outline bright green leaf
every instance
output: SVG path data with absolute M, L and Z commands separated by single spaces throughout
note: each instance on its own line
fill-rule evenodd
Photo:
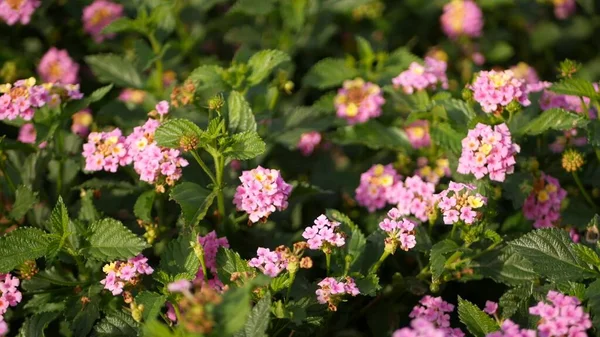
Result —
M 271 297 L 268 292 L 252 309 L 244 327 L 244 328 L 234 335 L 234 337 L 263 337 L 267 336 L 266 332 L 269 326 L 270 319 L 271 303 Z
M 538 135 L 550 130 L 563 130 L 585 126 L 588 122 L 584 117 L 578 114 L 572 113 L 560 108 L 553 108 L 545 111 L 539 116 L 521 128 L 517 133 L 531 135 Z
M 91 223 L 90 227 L 89 246 L 87 250 L 88 254 L 92 257 L 102 261 L 111 261 L 119 259 L 126 259 L 137 255 L 147 246 L 147 242 L 133 233 L 119 221 L 108 218 Z
M 592 98 L 597 97 L 598 95 L 591 82 L 580 78 L 566 78 L 558 82 L 553 84 L 550 88 L 551 91 L 561 94 Z
M 135 301 L 137 305 L 144 305 L 143 316 L 144 321 L 152 320 L 158 316 L 165 304 L 166 300 L 166 296 L 154 292 L 146 291 L 142 291 L 135 297 Z
M 183 182 L 171 189 L 170 198 L 176 201 L 180 205 L 185 223 L 189 225 L 195 225 L 204 218 L 215 197 L 215 193 L 204 188 L 194 183 L 188 182 Z
M 500 328 L 496 322 L 488 315 L 472 303 L 463 299 L 459 295 L 458 302 L 458 312 L 460 320 L 475 337 L 485 337 L 489 333 L 498 331 Z
M 253 131 L 243 132 L 244 133 L 235 134 L 231 137 L 232 143 L 228 147 L 223 150 L 223 155 L 234 159 L 243 160 L 252 159 L 263 153 L 266 149 L 266 145 L 257 132 Z
M 447 259 L 446 255 L 455 251 L 458 249 L 458 245 L 453 241 L 446 239 L 435 244 L 432 248 L 430 254 L 430 267 L 432 275 L 432 280 L 435 282 L 439 280 L 445 269 L 445 264 Z
M 84 58 L 100 82 L 107 83 L 113 83 L 118 86 L 125 87 L 142 88 L 143 85 L 141 76 L 137 71 L 133 63 L 121 56 L 113 54 L 103 54 L 99 55 L 91 55 Z
M 188 235 L 180 235 L 178 238 L 170 241 L 165 251 L 161 254 L 159 268 L 163 271 L 170 275 L 186 275 L 187 279 L 194 278 L 200 267 L 200 263 L 190 243 L 198 239 Z
M 290 60 L 290 56 L 286 53 L 278 50 L 264 50 L 255 54 L 249 59 L 248 64 L 250 68 L 250 74 L 247 80 L 251 85 L 255 85 L 261 82 L 279 65 Z M 270 0 L 261 0 L 261 2 L 267 2 Z
M 159 126 L 155 133 L 155 140 L 158 145 L 170 148 L 178 148 L 182 147 L 182 140 L 198 141 L 201 137 L 203 132 L 196 124 L 189 120 L 185 119 L 171 119 Z
M 223 281 L 226 285 L 230 283 L 231 275 L 234 273 L 238 273 L 251 272 L 253 268 L 249 267 L 247 261 L 243 260 L 238 253 L 234 251 L 227 248 L 221 247 L 217 255 L 217 262 L 219 279 Z
M 338 128 L 332 139 L 336 143 L 344 145 L 361 144 L 373 149 L 379 149 L 384 148 L 389 149 L 410 148 L 410 144 L 406 135 L 400 128 L 394 127 L 388 127 L 376 121 L 372 120 L 364 123 Z
M 48 234 L 38 229 L 29 227 L 22 227 L 7 234 L 0 238 L 0 273 L 6 273 L 28 260 L 33 260 L 44 256 L 50 243 L 50 239 Z
M 255 118 L 249 103 L 247 102 L 242 94 L 236 91 L 232 91 L 229 96 L 227 103 L 228 111 L 228 128 L 231 133 L 238 133 L 248 131 L 256 131 L 257 126 Z

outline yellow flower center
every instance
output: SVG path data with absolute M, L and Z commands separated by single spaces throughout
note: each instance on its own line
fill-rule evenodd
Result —
M 545 190 L 541 190 L 543 191 L 538 192 L 537 198 L 539 202 L 544 202 L 549 200 L 549 195 L 547 191 Z
M 489 144 L 483 144 L 479 149 L 479 151 L 487 156 L 491 151 L 492 150 L 492 146 Z

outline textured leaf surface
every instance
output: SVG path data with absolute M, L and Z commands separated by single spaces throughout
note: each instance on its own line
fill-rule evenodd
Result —
M 143 317 L 144 321 L 148 321 L 156 318 L 165 304 L 166 296 L 154 292 L 146 291 L 142 291 L 136 296 L 135 300 L 136 304 L 144 306 Z
M 344 59 L 336 59 L 328 58 L 320 61 L 312 67 L 304 78 L 304 84 L 321 89 L 325 89 L 340 86 L 343 82 L 345 80 L 351 79 L 358 76 L 358 71 L 348 66 Z
M 45 335 L 44 331 L 50 323 L 58 317 L 60 313 L 58 312 L 47 312 L 30 316 L 32 317 L 27 318 L 19 330 L 18 337 L 44 337 Z M 50 334 L 49 336 L 54 336 L 54 334 Z
M 193 278 L 199 270 L 200 262 L 196 256 L 190 243 L 197 239 L 189 235 L 182 235 L 175 239 L 170 241 L 165 250 L 161 255 L 159 267 L 162 271 L 164 271 L 170 275 L 186 275 L 186 278 Z
M 156 194 L 155 190 L 150 190 L 141 194 L 136 201 L 134 208 L 134 214 L 137 218 L 142 220 L 145 222 L 152 222 L 152 218 L 151 213 L 155 198 Z
M 203 219 L 212 203 L 215 196 L 214 193 L 194 183 L 188 182 L 184 182 L 177 185 L 171 190 L 170 197 L 178 203 L 182 210 L 184 221 L 189 225 L 194 225 Z
M 535 271 L 531 262 L 515 252 L 509 249 L 505 249 L 501 251 L 491 252 L 483 255 L 476 261 L 480 264 L 475 268 L 479 273 L 496 281 L 510 285 L 514 285 L 527 284 L 532 282 L 539 277 Z
M 509 243 L 510 247 L 514 249 L 521 255 L 532 262 L 534 270 L 551 279 L 557 281 L 578 280 L 597 276 L 589 266 L 577 256 L 576 252 L 571 247 L 572 241 L 566 231 L 559 229 L 539 229 L 531 232 Z
M 91 55 L 86 57 L 85 59 L 87 63 L 91 68 L 98 80 L 104 83 L 113 83 L 118 86 L 125 87 L 142 88 L 142 80 L 133 63 L 121 56 L 113 54 L 102 54 L 100 55 Z
M 539 116 L 527 124 L 517 132 L 521 134 L 538 135 L 549 130 L 563 130 L 585 126 L 588 122 L 585 118 L 580 115 L 558 108 L 554 108 L 545 111 Z
M 268 328 L 270 320 L 271 298 L 270 294 L 267 293 L 252 309 L 245 324 L 243 329 L 234 335 L 236 337 L 261 337 L 266 336 L 266 332 Z
M 560 94 L 569 95 L 592 98 L 597 96 L 598 94 L 591 83 L 589 81 L 579 78 L 566 78 L 558 82 L 553 84 L 550 89 L 552 91 Z
M 138 255 L 143 249 L 147 247 L 147 243 L 132 232 L 119 221 L 108 218 L 94 222 L 90 226 L 90 232 L 88 254 L 97 259 L 104 261 L 110 261 L 129 258 Z
M 290 56 L 285 52 L 277 50 L 264 50 L 255 54 L 249 59 L 248 64 L 251 69 L 250 75 L 247 80 L 251 85 L 255 85 L 261 82 L 279 65 L 290 60 Z M 263 0 L 260 2 L 267 2 L 271 0 Z
M 94 330 L 94 336 L 101 337 L 126 337 L 137 336 L 139 327 L 138 323 L 134 321 L 130 314 L 127 314 L 123 312 L 112 312 L 95 325 Z
M 241 160 L 246 160 L 251 159 L 256 157 L 264 152 L 266 148 L 266 144 L 260 137 L 257 132 L 253 131 L 249 131 L 233 135 L 231 138 L 232 142 L 230 146 L 229 146 L 223 150 L 223 154 L 231 158 Z
M 496 331 L 500 329 L 497 323 L 489 316 L 472 303 L 459 297 L 458 300 L 458 313 L 461 321 L 474 336 L 479 337 L 485 337 L 489 333 Z
M 30 187 L 22 185 L 17 188 L 15 202 L 12 209 L 9 214 L 10 218 L 15 220 L 19 220 L 25 216 L 28 211 L 32 209 L 33 205 L 37 202 L 38 198 L 37 196 L 37 192 L 33 192 Z
M 217 257 L 218 272 L 219 278 L 222 282 L 226 284 L 230 283 L 231 275 L 236 272 L 248 272 L 252 270 L 248 265 L 247 261 L 243 260 L 238 253 L 230 249 L 226 248 L 220 248 Z
M 246 131 L 256 131 L 257 126 L 255 117 L 249 104 L 242 94 L 236 91 L 232 91 L 229 96 L 227 101 L 228 111 L 228 128 L 232 134 Z
M 202 130 L 195 124 L 191 121 L 186 119 L 171 119 L 158 127 L 155 133 L 155 140 L 158 145 L 170 148 L 177 148 L 181 147 L 181 140 L 184 136 L 198 140 L 202 135 Z
M 43 231 L 35 228 L 25 227 L 13 231 L 0 238 L 0 273 L 7 273 L 27 260 L 33 260 L 44 256 L 50 243 L 49 235 Z
M 430 265 L 432 276 L 432 280 L 438 280 L 444 271 L 444 266 L 447 260 L 446 255 L 457 250 L 459 246 L 453 241 L 449 240 L 445 240 L 437 243 L 432 247 L 430 254 Z

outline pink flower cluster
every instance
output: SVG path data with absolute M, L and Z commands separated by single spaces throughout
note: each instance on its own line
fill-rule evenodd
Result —
M 279 170 L 271 169 L 267 169 L 260 166 L 249 171 L 244 171 L 239 179 L 242 184 L 237 187 L 233 201 L 239 211 L 244 211 L 249 214 L 249 220 L 254 223 L 262 219 L 266 220 L 273 211 L 286 209 L 288 205 L 287 200 L 292 190 L 292 186 L 284 181 Z
M 559 180 L 546 174 L 542 174 L 542 176 L 534 182 L 533 190 L 527 198 L 523 206 L 523 212 L 526 219 L 534 221 L 534 228 L 544 228 L 553 227 L 559 221 L 561 204 L 567 194 L 566 190 L 562 189 Z
M 517 324 L 513 322 L 509 319 L 505 319 L 502 323 L 500 331 L 493 332 L 486 335 L 486 337 L 537 337 L 536 331 L 527 329 L 521 329 Z M 583 335 L 586 336 L 588 335 Z
M 316 131 L 310 131 L 312 132 L 303 133 L 300 138 L 297 147 L 304 156 L 308 156 L 312 154 L 321 141 L 322 137 L 320 133 Z
M 37 69 L 38 73 L 44 82 L 54 83 L 56 82 L 66 84 L 74 84 L 78 82 L 78 77 L 79 65 L 71 58 L 66 50 L 61 50 L 52 46 L 41 59 Z
M 370 119 L 380 116 L 382 111 L 381 108 L 385 101 L 382 90 L 379 86 L 370 82 L 366 82 L 362 79 L 358 78 L 357 79 L 345 81 L 342 88 L 340 88 L 334 102 L 338 117 L 346 119 L 349 124 L 363 123 Z
M 560 337 L 564 336 L 573 337 L 580 337 L 587 336 L 586 331 L 592 327 L 592 323 L 590 319 L 590 315 L 584 311 L 580 301 L 575 297 L 565 295 L 555 291 L 549 291 L 547 295 L 547 299 L 550 303 L 539 302 L 536 306 L 530 308 L 528 313 L 541 317 L 537 329 L 541 337 Z
M 528 97 L 528 92 L 527 85 L 524 80 L 516 78 L 512 70 L 498 71 L 492 70 L 490 71 L 483 71 L 479 72 L 476 79 L 469 87 L 473 92 L 473 97 L 481 106 L 484 112 L 488 113 L 499 112 L 511 102 L 516 101 L 522 105 L 527 107 L 531 103 Z
M 516 163 L 515 156 L 520 151 L 520 147 L 512 142 L 511 134 L 506 124 L 502 123 L 493 127 L 480 123 L 478 123 L 475 128 L 469 131 L 467 137 L 462 140 L 462 153 L 458 165 L 457 172 L 464 174 L 473 174 L 477 179 L 481 179 L 488 173 L 491 180 L 502 182 L 505 180 L 507 174 L 512 174 Z
M 571 16 L 576 12 L 576 0 L 553 0 L 554 8 L 554 14 L 558 19 L 562 20 L 566 19 Z
M 416 239 L 414 230 L 416 225 L 415 223 L 407 219 L 402 218 L 401 212 L 397 208 L 393 208 L 387 213 L 387 217 L 379 223 L 379 227 L 388 234 L 388 236 L 385 241 L 386 246 L 394 253 L 395 249 L 399 246 L 402 250 L 407 251 L 415 247 L 416 243 Z
M 420 300 L 419 305 L 415 306 L 409 315 L 410 318 L 419 319 L 423 319 L 432 323 L 435 327 L 444 331 L 447 337 L 463 337 L 465 334 L 458 328 L 450 328 L 450 318 L 449 314 L 454 310 L 454 305 L 451 304 L 445 301 L 440 297 L 434 297 L 427 295 Z
M 143 103 L 145 99 L 147 94 L 145 91 L 137 89 L 128 88 L 124 89 L 123 89 L 118 97 L 119 100 L 125 103 L 130 103 L 135 105 L 139 105 Z
M 132 157 L 128 152 L 125 138 L 120 129 L 115 129 L 109 132 L 91 132 L 88 137 L 88 142 L 83 145 L 83 150 L 82 154 L 85 159 L 85 171 L 99 171 L 104 170 L 110 172 L 116 172 L 118 167 L 128 165 L 132 162 Z
M 554 142 L 549 145 L 550 150 L 555 153 L 561 153 L 565 150 L 566 146 L 581 147 L 587 145 L 587 137 L 584 135 L 580 135 L 580 131 L 575 128 L 563 131 L 563 136 L 558 136 Z
M 474 186 L 461 183 L 451 182 L 449 184 L 449 188 L 436 195 L 438 202 L 437 206 L 443 212 L 443 220 L 445 224 L 450 225 L 462 221 L 466 224 L 473 224 L 480 214 L 476 210 L 487 204 L 487 199 L 478 193 L 471 192 L 476 188 Z
M 93 121 L 93 117 L 91 111 L 88 109 L 84 109 L 72 115 L 72 121 L 71 132 L 85 139 L 89 134 L 90 130 L 89 128 Z
M 355 191 L 358 204 L 367 208 L 369 212 L 373 212 L 377 210 L 385 207 L 388 201 L 388 192 L 397 181 L 401 178 L 394 169 L 391 164 L 385 165 L 378 164 L 372 166 L 369 170 L 361 174 L 360 183 Z
M 11 26 L 18 22 L 24 25 L 30 24 L 31 17 L 37 8 L 40 6 L 41 2 L 38 0 L 0 0 L 0 19 L 1 19 Z
M 253 267 L 258 269 L 266 275 L 271 277 L 275 277 L 285 269 L 287 268 L 288 262 L 284 257 L 282 253 L 278 251 L 272 251 L 267 248 L 259 247 L 257 250 L 257 257 L 251 259 L 248 263 L 249 267 Z
M 427 221 L 429 217 L 428 213 L 432 208 L 434 201 L 435 184 L 426 182 L 419 176 L 407 177 L 404 182 L 399 180 L 388 190 L 386 196 L 389 203 L 396 205 L 398 214 L 402 216 L 414 215 L 418 219 L 421 221 Z
M 450 38 L 455 39 L 461 36 L 474 37 L 478 37 L 481 35 L 484 23 L 483 14 L 481 10 L 473 0 L 453 0 L 444 6 L 442 15 L 440 18 L 443 32 Z
M 406 327 L 395 331 L 392 335 L 392 337 L 447 337 L 446 331 L 442 329 L 439 329 L 429 321 L 425 319 L 421 318 L 416 318 L 411 321 L 410 327 Z
M 436 159 L 435 166 L 429 165 L 428 159 L 424 157 L 419 157 L 417 160 L 417 168 L 414 173 L 416 175 L 421 177 L 422 179 L 435 185 L 439 183 L 440 179 L 446 177 L 450 177 L 451 173 L 449 165 L 449 160 L 445 158 Z
M 583 97 L 583 103 L 580 98 L 581 97 L 570 95 L 564 95 L 545 90 L 542 95 L 539 102 L 542 109 L 546 110 L 554 108 L 559 108 L 575 112 L 582 114 L 584 111 L 583 104 L 589 105 L 590 101 L 589 97 Z M 597 114 L 594 109 L 590 109 L 589 114 L 590 119 L 597 119 Z M 594 87 L 597 92 L 598 90 L 598 85 L 594 83 Z M 545 88 L 550 87 L 549 83 Z M 547 81 L 542 83 L 548 83 Z
M 429 88 L 435 89 L 439 85 L 446 90 L 448 87 L 448 80 L 446 75 L 447 63 L 444 61 L 436 59 L 432 57 L 426 57 L 423 65 L 416 62 L 411 63 L 408 69 L 399 74 L 399 75 L 391 80 L 395 88 L 401 87 L 406 94 L 411 94 L 416 91 L 420 91 Z
M 225 237 L 218 238 L 216 233 L 214 230 L 203 236 L 198 236 L 198 242 L 203 248 L 205 264 L 207 269 L 211 273 L 213 277 L 208 279 L 208 285 L 215 290 L 221 290 L 223 286 L 222 282 L 219 279 L 217 273 L 217 255 L 219 247 L 229 248 L 229 244 L 227 238 Z M 201 267 L 198 269 L 194 283 L 202 285 L 204 282 L 204 275 Z
M 431 140 L 429 130 L 429 122 L 426 120 L 417 120 L 404 128 L 409 141 L 414 149 L 417 149 L 430 146 L 431 144 Z
M 27 121 L 32 120 L 36 108 L 40 108 L 47 105 L 51 107 L 55 107 L 59 105 L 63 99 L 70 100 L 82 99 L 83 95 L 79 91 L 79 85 L 69 85 L 51 84 L 35 85 L 36 81 L 33 77 L 25 80 L 19 80 L 12 84 L 8 84 L 0 85 L 0 120 L 13 120 L 17 118 L 21 118 Z
M 527 85 L 530 85 L 540 83 L 539 77 L 535 69 L 526 63 L 524 62 L 520 62 L 516 65 L 509 68 L 513 73 L 516 78 L 524 80 Z
M 143 274 L 149 275 L 153 273 L 153 268 L 148 265 L 147 258 L 140 254 L 137 256 L 126 261 L 118 261 L 108 264 L 103 267 L 103 272 L 108 275 L 99 282 L 104 285 L 104 289 L 111 291 L 113 295 L 119 295 L 123 292 L 123 288 L 127 285 L 135 285 Z
M 316 219 L 314 221 L 314 225 L 306 228 L 305 229 L 302 235 L 307 241 L 308 247 L 313 250 L 324 249 L 328 249 L 332 247 L 342 247 L 345 243 L 345 239 L 343 233 L 339 233 L 336 229 L 338 229 L 341 223 L 334 221 L 330 221 L 325 215 L 321 215 Z
M 3 316 L 6 312 L 9 306 L 13 307 L 20 303 L 22 299 L 22 295 L 18 288 L 20 281 L 17 277 L 10 275 L 12 274 L 6 273 L 8 274 L 0 274 L 0 321 L 3 321 Z
M 320 304 L 329 304 L 329 310 L 333 311 L 337 311 L 337 305 L 344 295 L 348 294 L 354 297 L 360 294 L 360 291 L 351 277 L 347 277 L 342 281 L 338 281 L 332 277 L 327 277 L 318 283 L 319 289 L 316 290 L 317 300 Z
M 96 0 L 91 4 L 83 9 L 83 15 L 82 19 L 84 24 L 84 30 L 91 35 L 96 43 L 100 43 L 106 39 L 114 38 L 115 34 L 111 33 L 107 34 L 102 32 L 104 28 L 117 19 L 123 16 L 123 12 L 124 8 L 123 5 L 118 4 L 105 0 Z
M 34 126 L 33 123 L 26 123 L 20 127 L 18 136 L 17 140 L 20 142 L 27 144 L 33 144 L 35 143 L 37 134 Z
M 171 186 L 182 177 L 182 168 L 189 164 L 187 160 L 181 157 L 180 151 L 176 149 L 169 149 L 158 146 L 154 140 L 154 134 L 160 123 L 157 119 L 148 119 L 144 125 L 135 127 L 132 133 L 125 139 L 125 145 L 128 151 L 128 155 L 132 158 L 135 171 L 140 175 L 140 180 L 153 184 L 165 182 Z

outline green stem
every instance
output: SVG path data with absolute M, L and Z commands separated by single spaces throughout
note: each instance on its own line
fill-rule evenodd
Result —
M 2 175 L 8 183 L 9 186 L 13 193 L 14 195 L 16 192 L 16 187 L 13 182 L 12 179 L 8 173 L 1 164 L 0 167 L 0 173 L 2 173 Z
M 391 253 L 386 250 L 385 250 L 379 259 L 371 269 L 369 273 L 371 274 L 375 274 L 378 270 L 382 264 L 385 260 L 390 254 Z
M 199 257 L 203 274 L 203 278 L 205 282 L 208 282 L 207 269 L 205 260 L 204 255 L 204 251 L 203 247 L 199 244 L 198 246 L 200 246 L 202 251 L 202 253 Z
M 292 272 L 294 273 L 290 273 L 290 280 L 286 295 L 285 302 L 287 303 L 289 299 L 292 287 L 295 280 L 296 274 L 298 272 Z
M 331 255 L 330 253 L 325 253 L 326 257 L 326 275 L 329 276 L 330 271 Z
M 155 85 L 158 92 L 162 94 L 163 88 L 164 90 L 162 77 L 163 75 L 163 65 L 162 58 L 158 57 L 161 51 L 161 47 L 160 44 L 156 38 L 153 33 L 148 33 L 147 37 L 151 45 L 152 50 L 156 57 L 156 68 Z
M 203 160 L 201 158 L 199 154 L 194 150 L 195 151 L 191 151 L 192 156 L 193 156 L 200 166 L 209 177 L 213 183 L 213 184 L 217 185 L 217 182 L 215 177 Z
M 445 264 L 445 267 L 447 267 L 451 265 L 459 259 L 462 255 L 462 251 L 458 251 L 449 257 Z
M 596 206 L 594 202 L 590 196 L 586 191 L 584 188 L 582 183 L 576 171 L 575 170 L 572 174 L 577 185 L 582 194 L 588 203 L 589 203 L 595 210 Z
M 455 223 L 454 223 L 450 234 L 450 238 L 453 239 L 456 231 L 457 224 Z
M 220 155 L 215 158 L 216 180 L 217 198 L 219 217 L 221 218 L 225 216 L 225 207 L 223 190 L 224 184 L 223 186 L 224 157 Z

